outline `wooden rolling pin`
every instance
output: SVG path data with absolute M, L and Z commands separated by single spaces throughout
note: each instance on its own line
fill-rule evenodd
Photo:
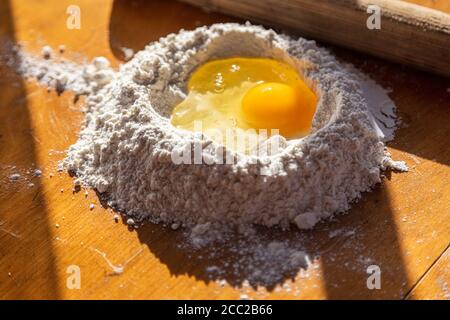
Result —
M 397 0 L 223 0 L 182 0 L 189 3 L 200 6 L 207 10 L 217 11 L 243 18 L 256 22 L 300 32 L 308 38 L 318 39 L 354 49 L 400 63 L 410 65 L 442 75 L 450 78 L 450 15 L 439 11 Z M 375 11 L 366 12 L 369 5 L 377 5 L 380 9 L 380 29 L 368 29 L 367 20 Z

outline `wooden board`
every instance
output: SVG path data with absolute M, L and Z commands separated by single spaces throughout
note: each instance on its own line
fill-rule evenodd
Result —
M 427 299 L 442 300 L 450 300 L 450 290 L 448 284 L 450 280 L 449 274 L 450 258 L 450 248 L 448 247 L 442 255 L 436 261 L 433 265 L 417 284 L 410 292 L 407 297 L 408 299 L 412 299 L 424 297 Z
M 329 47 L 341 60 L 354 63 L 383 85 L 392 89 L 391 96 L 397 105 L 403 124 L 389 148 L 395 158 L 406 161 L 412 169 L 409 173 L 391 175 L 371 193 L 366 193 L 348 214 L 337 217 L 334 221 L 320 224 L 316 230 L 299 234 L 306 252 L 320 256 L 306 277 L 302 272 L 284 277 L 282 281 L 269 285 L 260 285 L 255 289 L 242 284 L 242 280 L 231 272 L 223 275 L 229 284 L 221 285 L 205 269 L 213 263 L 233 262 L 233 255 L 224 253 L 218 261 L 209 261 L 178 247 L 182 240 L 181 233 L 150 224 L 131 232 L 122 222 L 114 223 L 112 211 L 102 208 L 94 191 L 72 193 L 72 179 L 65 173 L 56 172 L 57 162 L 64 158 L 64 152 L 76 139 L 84 115 L 80 111 L 82 100 L 74 104 L 72 94 L 68 91 L 59 96 L 32 82 L 22 81 L 8 66 L 0 65 L 0 298 L 34 298 L 85 299 L 108 298 L 133 299 L 160 298 L 166 299 L 237 298 L 246 293 L 250 298 L 298 299 L 353 298 L 425 299 L 430 298 L 448 299 L 447 288 L 450 280 L 446 250 L 450 242 L 449 161 L 450 80 L 333 47 Z M 56 49 L 61 43 L 66 46 L 65 57 L 79 61 L 99 55 L 106 56 L 117 67 L 123 60 L 122 46 L 138 50 L 147 43 L 168 33 L 205 24 L 234 20 L 228 17 L 203 12 L 188 5 L 170 1 L 123 1 L 99 0 L 29 1 L 12 0 L 0 2 L 0 29 L 1 55 L 8 54 L 4 43 L 10 41 L 24 41 L 30 50 L 36 50 L 46 43 Z M 81 9 L 81 30 L 66 29 L 66 7 L 76 3 Z M 373 264 L 381 267 L 381 290 L 368 290 L 366 267 Z M 81 289 L 72 289 L 66 285 L 71 266 L 79 266 L 81 274 Z M 448 10 L 444 0 L 425 3 Z M 20 173 L 22 178 L 14 182 L 8 180 L 11 173 Z M 32 176 L 35 167 L 44 171 L 40 178 Z M 284 237 L 298 237 L 299 231 L 294 231 Z M 124 268 L 122 273 L 113 272 L 120 265 Z M 91 202 L 96 207 L 89 211 Z

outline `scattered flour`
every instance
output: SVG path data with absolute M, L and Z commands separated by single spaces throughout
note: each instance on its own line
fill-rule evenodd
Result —
M 57 59 L 53 57 L 53 50 L 46 46 L 41 50 L 42 58 L 31 54 L 23 50 L 16 49 L 16 57 L 15 61 L 11 62 L 24 77 L 36 79 L 41 83 L 51 88 L 55 88 L 58 93 L 62 93 L 65 90 L 71 90 L 77 95 L 94 95 L 115 77 L 116 73 L 109 66 L 109 62 L 106 58 L 100 57 L 95 58 L 90 64 L 81 65 L 64 59 Z
M 125 47 L 122 47 L 121 50 L 123 52 L 125 61 L 127 61 L 131 59 L 133 57 L 134 53 L 133 49 Z
M 21 175 L 17 173 L 13 173 L 15 174 L 11 174 L 9 178 L 11 181 L 16 181 L 20 179 L 21 177 Z

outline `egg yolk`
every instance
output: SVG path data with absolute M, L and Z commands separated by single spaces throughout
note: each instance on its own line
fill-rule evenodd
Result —
M 241 105 L 242 112 L 247 122 L 253 127 L 260 129 L 278 129 L 283 136 L 290 137 L 300 132 L 308 132 L 312 115 L 312 109 L 308 110 L 308 104 L 303 98 L 299 89 L 289 85 L 281 83 L 268 82 L 259 84 L 253 87 L 244 95 Z
M 210 138 L 218 140 L 227 135 L 230 140 L 229 130 L 234 130 L 234 135 L 243 135 L 249 138 L 259 130 L 266 129 L 269 137 L 272 132 L 277 132 L 286 138 L 301 138 L 309 133 L 313 116 L 316 108 L 317 98 L 313 92 L 306 84 L 295 69 L 288 64 L 271 59 L 255 58 L 231 58 L 211 61 L 206 63 L 193 72 L 188 82 L 188 96 L 172 110 L 171 122 L 175 127 L 187 130 L 204 132 L 208 130 Z

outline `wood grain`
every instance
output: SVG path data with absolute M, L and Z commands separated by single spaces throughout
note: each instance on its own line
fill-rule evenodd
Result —
M 245 19 L 249 19 L 273 26 L 287 28 L 309 37 L 344 46 L 397 62 L 410 65 L 439 74 L 450 77 L 450 14 L 403 1 L 391 0 L 293 0 L 280 1 L 266 0 L 261 1 L 243 0 L 183 0 L 210 10 L 230 14 Z M 371 30 L 367 27 L 366 23 L 370 15 L 367 11 L 369 5 L 377 5 L 380 9 L 380 29 Z
M 450 248 L 447 248 L 443 254 L 437 260 L 433 266 L 429 270 L 411 291 L 407 297 L 409 299 L 450 300 L 450 290 L 449 286 L 450 280 Z
M 450 107 L 449 80 L 427 74 L 335 47 L 329 47 L 343 61 L 354 63 L 384 86 L 392 89 L 391 96 L 396 104 L 403 123 L 389 149 L 397 160 L 405 160 L 412 170 L 405 174 L 392 174 L 372 192 L 364 195 L 348 214 L 339 216 L 333 221 L 320 224 L 316 230 L 308 232 L 271 233 L 274 239 L 295 239 L 308 253 L 319 256 L 314 266 L 307 275 L 297 270 L 275 283 L 250 287 L 243 284 L 243 276 L 228 272 L 222 277 L 229 283 L 222 286 L 206 271 L 207 266 L 235 262 L 236 256 L 223 248 L 210 248 L 220 253 L 216 259 L 207 259 L 207 252 L 192 252 L 179 247 L 183 242 L 182 233 L 149 224 L 131 232 L 123 222 L 115 223 L 110 209 L 103 208 L 94 191 L 72 193 L 72 179 L 64 172 L 56 172 L 57 162 L 64 158 L 64 152 L 76 139 L 83 117 L 80 108 L 84 101 L 73 102 L 73 94 L 66 92 L 59 96 L 53 91 L 49 92 L 35 83 L 22 80 L 0 58 L 0 253 L 0 298 L 95 299 L 181 299 L 237 299 L 244 293 L 256 299 L 390 298 L 427 298 L 444 297 L 449 275 L 447 255 L 442 255 L 450 243 L 449 170 L 450 152 L 448 146 Z M 45 43 L 55 48 L 63 43 L 67 49 L 63 56 L 78 61 L 100 55 L 107 56 L 116 67 L 122 62 L 121 46 L 140 50 L 145 43 L 182 28 L 233 20 L 222 15 L 206 13 L 188 5 L 170 1 L 117 1 L 103 0 L 94 2 L 87 0 L 37 1 L 0 1 L 0 56 L 13 55 L 6 44 L 12 41 L 23 41 L 29 50 L 36 50 Z M 366 267 L 371 264 L 380 265 L 382 272 L 382 290 L 368 290 L 366 286 Z M 82 13 L 81 30 L 65 29 L 66 8 L 70 4 L 79 4 Z M 67 288 L 67 267 L 78 265 L 81 271 L 81 290 Z M 8 179 L 12 173 L 20 173 L 23 177 L 14 183 Z M 40 178 L 32 175 L 36 167 L 44 173 Z M 117 274 L 111 266 L 123 266 L 123 273 Z M 93 210 L 88 210 L 91 203 L 96 205 Z M 437 286 L 434 279 L 441 279 Z

